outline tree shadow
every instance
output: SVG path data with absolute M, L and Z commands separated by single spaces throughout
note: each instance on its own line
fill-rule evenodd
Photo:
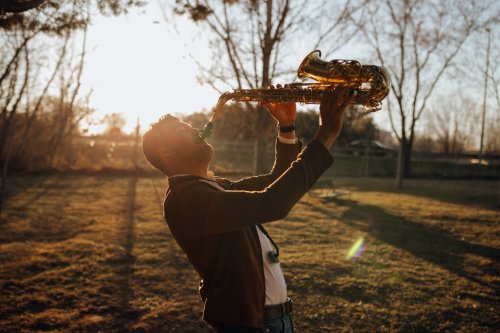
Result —
M 117 277 L 115 282 L 117 286 L 118 308 L 113 315 L 116 329 L 121 332 L 127 332 L 132 331 L 131 324 L 141 317 L 141 312 L 134 309 L 131 303 L 134 296 L 134 292 L 131 283 L 131 278 L 133 274 L 133 265 L 137 259 L 133 254 L 135 239 L 135 220 L 136 200 L 137 176 L 129 177 L 128 190 L 126 204 L 126 217 L 123 231 L 124 239 L 124 252 L 123 257 L 118 260 L 116 270 Z
M 497 284 L 486 281 L 481 277 L 491 275 L 495 276 L 499 274 L 500 254 L 500 249 L 478 244 L 470 243 L 453 235 L 442 229 L 434 226 L 418 223 L 402 217 L 388 213 L 380 207 L 369 205 L 364 205 L 354 201 L 343 201 L 343 206 L 349 208 L 340 215 L 339 220 L 348 225 L 364 232 L 381 241 L 403 250 L 417 257 L 441 267 L 455 274 L 468 280 L 499 292 L 500 288 Z M 465 265 L 465 258 L 467 254 L 475 255 L 491 260 L 493 264 L 484 266 L 476 265 L 473 269 L 482 273 L 474 274 L 467 271 Z M 337 214 L 327 208 L 315 205 L 313 209 L 329 216 Z
M 15 209 L 23 209 L 29 206 L 37 201 L 44 196 L 49 192 L 51 188 L 50 184 L 47 184 L 47 178 L 43 177 L 30 182 L 23 178 L 16 177 L 11 179 L 7 179 L 7 182 L 5 190 L 2 196 L 3 203 L 5 212 L 7 212 L 7 203 L 19 195 L 31 189 L 35 189 L 40 188 L 40 190 L 35 193 L 24 203 L 20 205 L 15 207 Z M 6 219 L 2 217 L 1 221 L 0 219 L 0 224 L 5 223 Z
M 376 191 L 394 194 L 404 194 L 422 197 L 448 203 L 490 209 L 498 209 L 498 189 L 500 185 L 497 180 L 465 179 L 406 179 L 402 189 L 397 189 L 394 185 L 394 180 L 387 178 L 364 178 L 340 177 L 334 178 L 322 177 L 320 183 L 315 187 L 324 189 L 343 188 L 355 189 L 363 191 Z
M 39 188 L 39 190 L 24 201 L 18 205 L 11 204 L 5 209 L 6 213 L 0 221 L 0 244 L 25 241 L 38 242 L 58 242 L 67 240 L 75 237 L 86 228 L 96 221 L 81 219 L 77 223 L 68 223 L 65 212 L 71 200 L 68 195 L 62 196 L 50 203 L 54 205 L 48 208 L 44 206 L 43 211 L 33 206 L 36 202 L 48 194 L 54 187 L 44 181 L 27 188 Z M 29 223 L 22 223 L 25 219 Z

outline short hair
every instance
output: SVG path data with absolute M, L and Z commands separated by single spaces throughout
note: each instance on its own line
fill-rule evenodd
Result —
M 164 165 L 161 158 L 160 153 L 160 148 L 168 144 L 165 140 L 163 134 L 170 130 L 169 125 L 174 121 L 179 119 L 169 114 L 168 114 L 161 117 L 157 122 L 150 125 L 150 129 L 143 135 L 143 139 L 142 144 L 143 148 L 143 152 L 148 162 L 163 173 L 168 176 L 169 174 L 168 166 Z

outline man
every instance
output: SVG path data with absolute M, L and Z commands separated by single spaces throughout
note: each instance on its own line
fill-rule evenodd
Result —
M 200 283 L 200 292 L 204 305 L 203 318 L 219 332 L 294 332 L 291 317 L 291 300 L 287 298 L 285 281 L 279 263 L 279 250 L 261 224 L 283 219 L 295 204 L 334 161 L 329 151 L 341 131 L 343 112 L 352 99 L 351 89 L 341 87 L 325 91 L 320 106 L 321 125 L 314 140 L 301 152 L 301 144 L 295 137 L 294 125 L 296 110 L 294 103 L 278 104 L 263 104 L 278 122 L 279 134 L 276 144 L 276 159 L 272 171 L 268 174 L 246 178 L 236 182 L 223 179 L 213 179 L 206 174 L 212 157 L 212 147 L 199 137 L 198 130 L 172 116 L 168 115 L 152 126 L 143 139 L 143 150 L 148 161 L 168 177 L 169 185 L 164 204 L 165 218 L 174 237 L 202 279 Z

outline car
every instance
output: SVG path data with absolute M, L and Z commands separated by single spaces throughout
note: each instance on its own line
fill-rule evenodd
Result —
M 366 155 L 364 154 L 375 156 L 393 156 L 397 155 L 397 150 L 387 145 L 380 142 L 381 141 L 375 140 L 362 139 L 353 141 L 349 144 L 349 151 L 354 155 Z

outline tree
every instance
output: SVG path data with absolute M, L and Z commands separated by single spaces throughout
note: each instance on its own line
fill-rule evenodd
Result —
M 391 126 L 400 144 L 397 173 L 397 186 L 401 187 L 403 178 L 411 175 L 411 158 L 416 126 L 430 99 L 447 70 L 451 67 L 455 58 L 462 50 L 467 40 L 476 32 L 491 24 L 500 16 L 499 7 L 495 1 L 487 1 L 409 0 L 386 0 L 382 2 L 374 1 L 369 4 L 369 22 L 363 29 L 366 40 L 375 52 L 378 61 L 389 71 L 392 80 L 391 93 L 387 102 Z
M 477 113 L 473 111 L 475 108 L 475 104 L 471 98 L 462 94 L 458 91 L 447 96 L 443 94 L 434 105 L 430 108 L 430 119 L 428 129 L 431 131 L 426 134 L 435 139 L 440 152 L 450 155 L 461 153 L 472 148 L 478 127 L 477 119 L 479 119 Z
M 220 113 L 218 120 L 215 124 L 211 138 L 211 141 L 251 141 L 253 137 L 251 129 L 248 125 L 254 119 L 252 112 L 246 109 L 243 104 L 235 104 L 227 104 L 219 111 Z M 209 115 L 204 112 L 196 112 L 182 117 L 183 120 L 189 123 L 196 128 L 201 128 L 206 124 L 209 119 Z
M 343 126 L 342 131 L 337 140 L 337 142 L 341 145 L 347 146 L 353 141 L 362 139 L 371 141 L 377 139 L 378 135 L 378 128 L 374 123 L 372 117 L 368 115 L 358 116 L 359 112 L 355 107 L 351 107 L 346 110 L 344 118 L 344 122 Z
M 200 70 L 200 82 L 208 85 L 220 92 L 233 88 L 248 88 L 253 89 L 268 86 L 277 79 L 294 79 L 296 67 L 292 69 L 286 62 L 293 54 L 295 44 L 299 41 L 306 43 L 309 51 L 322 46 L 325 56 L 339 49 L 350 41 L 357 32 L 357 26 L 347 25 L 348 19 L 358 22 L 363 16 L 363 5 L 365 1 L 339 1 L 336 8 L 325 11 L 325 8 L 331 8 L 331 2 L 327 0 L 321 1 L 270 0 L 262 1 L 240 1 L 236 0 L 216 1 L 204 0 L 200 1 L 176 0 L 175 13 L 186 15 L 200 27 L 202 33 L 210 38 L 211 63 L 206 66 L 201 59 L 197 60 Z M 251 122 L 256 150 L 254 173 L 265 172 L 265 153 L 267 139 L 271 132 L 273 122 L 266 112 L 258 111 L 256 107 L 248 106 L 250 110 L 254 110 L 255 119 Z
M 127 121 L 126 120 L 123 115 L 124 114 L 116 113 L 112 113 L 104 116 L 103 121 L 106 127 L 106 128 L 104 132 L 106 135 L 118 136 L 123 135 L 123 128 Z
M 1 162 L 0 197 L 0 215 L 2 204 L 2 195 L 5 187 L 9 162 L 12 156 L 18 156 L 26 148 L 29 135 L 41 104 L 56 75 L 60 74 L 60 92 L 58 110 L 60 115 L 52 128 L 55 134 L 47 144 L 52 148 L 49 158 L 50 165 L 63 141 L 73 134 L 85 113 L 76 111 L 89 109 L 77 106 L 80 90 L 80 79 L 83 70 L 86 40 L 86 29 L 97 9 L 99 13 L 116 15 L 126 11 L 129 6 L 141 5 L 142 1 L 134 0 L 108 0 L 104 1 L 78 0 L 63 2 L 52 0 L 47 0 L 40 4 L 36 1 L 2 1 L 0 11 L 0 79 L 0 158 Z M 38 78 L 41 67 L 49 65 L 43 64 L 44 58 L 50 58 L 50 48 L 45 47 L 46 53 L 35 58 L 33 44 L 37 41 L 46 45 L 61 38 L 64 40 L 60 55 L 52 73 L 47 81 Z M 84 30 L 82 50 L 78 55 L 67 53 L 67 43 L 73 32 Z M 23 133 L 21 145 L 5 144 L 19 137 L 12 133 Z M 28 120 L 23 122 L 15 121 L 21 109 Z M 64 73 L 60 71 L 64 61 L 69 61 Z M 21 9 L 38 4 L 28 12 Z M 25 126 L 13 129 L 13 125 Z M 36 98 L 37 94 L 38 102 L 32 103 Z M 19 147 L 18 151 L 14 151 L 14 147 Z M 65 73 L 70 75 L 64 79 Z
M 491 65 L 489 77 L 490 81 L 490 85 L 494 99 L 494 102 L 492 108 L 494 111 L 494 115 L 489 125 L 488 132 L 487 130 L 488 136 L 486 146 L 486 150 L 491 152 L 500 153 L 500 139 L 497 133 L 500 123 L 500 52 L 500 41 L 499 43 L 500 34 L 498 29 L 492 32 L 491 41 L 492 39 L 491 61 Z
M 296 119 L 296 126 L 297 130 L 296 134 L 299 139 L 305 143 L 310 142 L 314 137 L 319 127 L 319 116 L 317 111 L 312 109 L 302 112 L 297 112 Z

